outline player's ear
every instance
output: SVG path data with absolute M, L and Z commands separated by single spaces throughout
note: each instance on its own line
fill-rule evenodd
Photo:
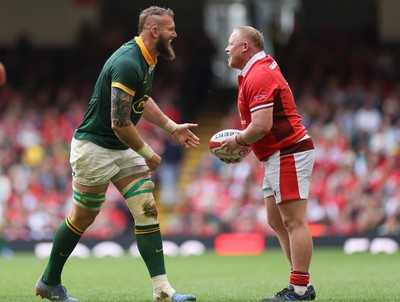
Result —
M 242 49 L 243 47 L 243 52 L 245 52 L 249 50 L 249 43 L 247 42 L 243 42 Z
M 150 31 L 151 31 L 151 33 L 152 37 L 157 38 L 158 38 L 158 33 L 157 26 L 153 26 Z

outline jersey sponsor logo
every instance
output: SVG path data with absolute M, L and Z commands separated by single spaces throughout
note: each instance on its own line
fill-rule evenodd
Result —
M 160 252 L 164 249 L 162 247 L 161 249 L 157 249 L 155 250 L 157 254 L 158 253 Z
M 253 100 L 256 101 L 263 100 L 261 99 L 267 98 L 267 94 L 259 94 L 261 95 L 257 95 L 253 97 Z
M 132 109 L 135 114 L 142 114 L 145 108 L 146 102 L 149 96 L 147 95 L 144 96 L 144 97 L 139 100 L 135 101 L 132 105 Z

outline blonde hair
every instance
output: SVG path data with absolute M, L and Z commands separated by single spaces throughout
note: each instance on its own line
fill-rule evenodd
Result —
M 155 15 L 161 16 L 165 15 L 169 15 L 172 19 L 174 16 L 174 12 L 170 9 L 156 6 L 152 6 L 148 8 L 143 10 L 142 10 L 139 16 L 138 28 L 138 32 L 139 34 L 143 31 L 145 22 L 148 16 Z
M 264 37 L 262 33 L 263 32 L 261 32 L 255 28 L 250 26 L 240 26 L 233 29 L 240 32 L 245 38 L 249 39 L 249 41 L 256 49 L 260 51 L 264 49 Z

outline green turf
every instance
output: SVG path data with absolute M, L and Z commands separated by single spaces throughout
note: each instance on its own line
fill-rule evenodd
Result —
M 174 288 L 183 293 L 191 293 L 197 296 L 199 302 L 258 301 L 263 296 L 273 294 L 283 288 L 288 282 L 289 268 L 280 250 L 271 249 L 258 256 L 218 256 L 211 252 L 201 257 L 167 257 L 166 262 L 169 279 Z M 366 253 L 346 255 L 339 249 L 325 249 L 317 248 L 314 253 L 311 271 L 311 278 L 317 292 L 317 301 L 400 301 L 400 287 L 399 283 L 400 253 L 392 255 L 383 254 L 373 255 Z M 63 282 L 67 287 L 71 296 L 78 298 L 83 302 L 112 301 L 121 302 L 126 301 L 137 302 L 152 301 L 151 284 L 142 259 L 126 256 L 118 259 L 106 258 L 70 259 L 65 268 Z M 15 258 L 9 259 L 0 258 L 0 302 L 43 301 L 34 295 L 34 285 L 38 277 L 42 272 L 47 261 L 38 259 L 30 254 L 18 254 Z

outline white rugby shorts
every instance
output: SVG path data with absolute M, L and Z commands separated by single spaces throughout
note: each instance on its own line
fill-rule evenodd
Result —
M 110 182 L 115 182 L 127 176 L 139 173 L 148 172 L 149 169 L 145 162 L 144 158 L 131 149 L 123 150 L 112 150 L 101 147 L 87 140 L 79 140 L 72 137 L 70 159 L 72 170 L 72 177 L 77 183 L 88 186 L 93 186 L 107 184 Z
M 263 192 L 264 198 L 274 196 L 277 204 L 283 201 L 286 201 L 302 199 L 308 199 L 311 177 L 315 159 L 315 149 L 305 151 L 291 154 L 281 155 L 280 151 L 276 152 L 269 157 L 267 161 L 263 162 L 264 168 L 265 168 L 263 186 Z

